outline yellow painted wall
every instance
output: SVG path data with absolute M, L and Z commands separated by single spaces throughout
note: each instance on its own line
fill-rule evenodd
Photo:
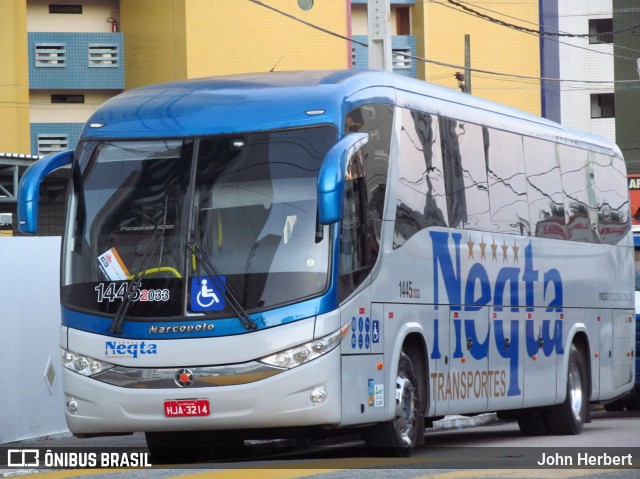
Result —
M 540 60 L 539 37 L 504 27 L 448 7 L 448 1 L 415 0 L 413 26 L 417 41 L 417 56 L 455 65 L 464 65 L 464 36 L 468 33 L 471 37 L 471 66 L 478 69 L 536 77 L 540 77 Z M 539 80 L 529 80 L 495 76 L 482 73 L 472 73 L 472 94 L 508 105 L 537 115 L 541 113 L 540 84 Z M 539 23 L 539 1 L 517 2 L 510 0 L 493 0 L 490 5 L 475 4 L 476 10 L 512 23 L 533 28 Z M 459 69 L 419 63 L 418 77 L 452 88 L 457 88 L 457 82 L 452 75 Z M 479 5 L 515 18 L 509 18 L 478 8 Z
M 0 5 L 0 52 L 0 151 L 30 154 L 29 99 L 27 38 L 26 17 L 26 2 L 22 0 L 1 0 Z
M 346 41 L 321 32 L 249 1 L 227 0 L 121 0 L 120 7 L 125 46 L 125 85 L 127 89 L 147 84 L 177 79 L 272 70 L 331 69 L 347 68 L 350 55 Z M 310 11 L 302 11 L 295 0 L 268 0 L 267 4 L 306 21 L 346 36 L 347 32 L 347 0 L 318 0 Z
M 187 78 L 186 40 L 185 5 L 189 0 L 121 0 L 120 6 L 121 30 L 124 36 L 125 70 L 125 85 L 127 89 L 153 83 Z M 212 0 L 210 4 L 225 3 L 232 3 L 225 0 Z
M 268 71 L 275 67 L 278 71 L 309 69 L 337 69 L 346 68 L 348 59 L 346 41 L 321 32 L 249 1 L 233 1 L 187 0 L 187 25 L 188 76 L 192 78 L 213 75 Z M 346 17 L 347 13 L 345 0 L 318 0 L 310 11 L 304 11 L 299 8 L 296 0 L 271 0 L 265 3 L 306 21 L 342 35 L 347 33 Z

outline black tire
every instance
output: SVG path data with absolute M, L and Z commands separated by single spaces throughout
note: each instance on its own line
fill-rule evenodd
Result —
M 400 357 L 396 382 L 396 413 L 394 419 L 368 428 L 363 432 L 363 438 L 374 455 L 388 457 L 408 457 L 420 439 L 420 435 L 424 435 L 424 419 L 425 404 L 421 404 L 420 398 L 421 394 L 417 373 L 410 355 L 403 350 Z
M 150 454 L 152 464 L 184 464 L 214 459 L 231 458 L 238 457 L 241 453 L 244 442 L 241 438 L 229 436 L 227 431 L 176 431 L 172 432 L 145 432 L 145 437 Z
M 586 362 L 583 355 L 575 345 L 572 345 L 570 350 L 565 401 L 561 404 L 556 406 L 551 410 L 547 412 L 547 425 L 551 434 L 558 435 L 575 435 L 581 432 L 588 414 L 588 391 L 589 389 Z
M 541 436 L 550 434 L 548 429 L 545 416 L 540 412 L 534 412 L 518 416 L 517 419 L 518 425 L 521 431 L 524 436 Z

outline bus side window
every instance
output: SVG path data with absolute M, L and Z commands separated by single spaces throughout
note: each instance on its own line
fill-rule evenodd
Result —
M 487 154 L 483 130 L 479 125 L 464 122 L 443 117 L 439 117 L 444 175 L 447 193 L 447 204 L 449 225 L 452 228 L 492 231 L 490 213 L 486 164 Z
M 598 217 L 598 233 L 600 241 L 607 244 L 617 244 L 630 229 L 630 221 L 628 207 L 628 191 L 626 187 L 626 177 L 621 159 L 598 153 L 592 153 Z
M 562 185 L 565 197 L 565 210 L 567 230 L 567 239 L 574 241 L 593 243 L 598 243 L 598 219 L 595 190 L 593 182 L 593 170 L 589 151 L 562 144 L 558 146 L 559 160 L 562 176 Z
M 340 281 L 339 294 L 340 300 L 344 299 L 363 281 L 373 265 L 368 260 L 367 247 L 366 212 L 365 214 L 366 192 L 361 157 L 361 152 L 357 152 L 352 158 L 348 166 L 343 201 L 343 207 L 340 236 L 340 258 L 339 263 Z
M 564 195 L 562 189 L 560 169 L 557 156 L 556 146 L 553 142 L 524 136 L 524 155 L 528 196 L 529 200 L 529 215 L 531 223 L 531 234 L 537 237 L 548 238 L 563 240 L 567 238 L 564 205 Z
M 531 228 L 529 218 L 529 207 L 525 174 L 523 140 L 521 135 L 485 127 L 483 133 L 486 154 L 487 172 L 491 212 L 492 232 L 531 236 Z
M 399 173 L 398 194 L 393 245 L 394 249 L 401 247 L 408 239 L 421 230 L 431 226 L 446 226 L 447 207 L 438 122 L 437 117 L 421 112 L 403 109 L 401 134 L 399 142 L 399 156 L 398 167 Z
M 363 105 L 352 110 L 345 117 L 344 132 L 364 132 L 369 134 L 369 141 L 353 158 L 348 168 L 343 205 L 343 217 L 341 228 L 340 281 L 339 294 L 340 300 L 345 298 L 366 278 L 377 258 L 379 250 L 389 161 L 389 154 L 393 116 L 393 106 L 381 104 Z

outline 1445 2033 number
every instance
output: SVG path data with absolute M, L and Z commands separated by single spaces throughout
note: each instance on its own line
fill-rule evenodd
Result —
M 400 297 L 403 298 L 420 298 L 420 289 L 412 287 L 412 281 L 399 281 Z
M 127 291 L 127 283 L 123 283 L 119 285 L 115 283 L 100 283 L 94 288 L 97 293 L 97 301 L 102 302 L 107 301 L 112 302 L 116 300 L 122 300 L 126 297 Z M 170 297 L 169 289 L 139 289 L 134 292 L 133 301 L 169 301 Z

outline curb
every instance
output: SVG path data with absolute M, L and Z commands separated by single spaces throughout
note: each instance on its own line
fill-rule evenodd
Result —
M 496 413 L 487 413 L 474 416 L 471 417 L 458 415 L 446 416 L 443 420 L 435 421 L 431 430 L 434 431 L 459 430 L 465 428 L 487 425 L 499 422 Z

